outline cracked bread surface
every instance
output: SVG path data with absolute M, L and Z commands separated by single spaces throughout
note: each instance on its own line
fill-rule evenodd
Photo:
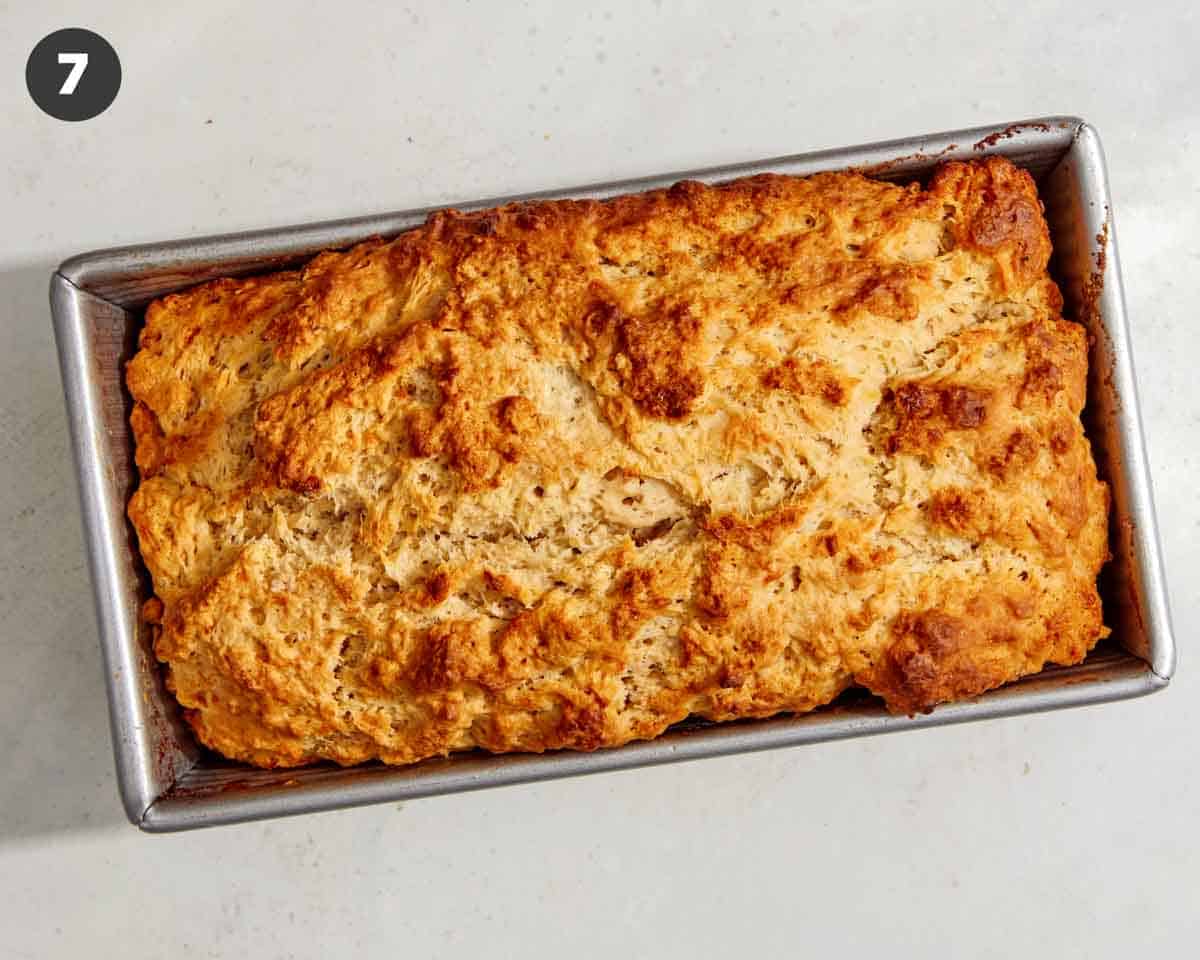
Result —
M 1077 663 L 1105 633 L 1095 578 L 1107 555 L 1107 498 L 1079 418 L 1086 394 L 1087 336 L 1061 315 L 1062 298 L 1046 272 L 1051 243 L 1033 179 L 1003 159 L 942 164 L 926 187 L 878 182 L 854 173 L 753 177 L 711 187 L 694 182 L 610 200 L 519 203 L 480 213 L 441 212 L 402 236 L 319 256 L 297 271 L 207 283 L 151 303 L 127 377 L 141 482 L 128 507 L 157 596 L 144 607 L 172 688 L 201 742 L 227 756 L 266 767 L 376 759 L 398 765 L 473 747 L 496 751 L 588 750 L 654 736 L 690 715 L 719 720 L 813 710 L 857 683 L 908 714 L 981 692 L 1054 663 Z

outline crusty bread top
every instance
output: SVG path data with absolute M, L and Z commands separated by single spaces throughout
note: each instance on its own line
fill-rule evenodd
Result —
M 804 179 L 763 175 L 713 187 L 692 182 L 615 200 L 522 203 L 468 216 L 448 210 L 402 236 L 320 256 L 299 271 L 208 283 L 151 304 L 128 376 L 142 482 L 128 508 L 158 597 L 146 605 L 173 688 L 203 742 L 228 756 L 267 766 L 377 758 L 398 764 L 475 746 L 493 750 L 589 749 L 652 736 L 692 713 L 717 720 L 813 709 L 857 682 L 905 713 L 982 691 L 1051 663 L 1077 663 L 1104 633 L 1095 577 L 1106 556 L 1107 498 L 1078 418 L 1086 396 L 1086 333 L 1060 317 L 1061 299 L 1046 271 L 1050 242 L 1033 180 L 1002 159 L 941 166 L 926 190 L 838 172 Z

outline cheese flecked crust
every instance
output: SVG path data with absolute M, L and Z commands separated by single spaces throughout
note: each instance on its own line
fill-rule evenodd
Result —
M 1051 244 L 1033 180 L 1005 160 L 943 164 L 927 187 L 890 185 L 850 173 L 755 177 L 712 187 L 685 181 L 667 190 L 600 201 L 527 202 L 469 215 L 447 210 L 400 237 L 318 256 L 299 271 L 211 282 L 151 304 L 128 375 L 141 484 L 128 507 L 157 596 L 145 606 L 173 689 L 201 741 L 224 755 L 270 768 L 317 761 L 406 763 L 473 747 L 494 751 L 588 750 L 654 736 L 690 714 L 717 720 L 811 710 L 858 683 L 908 714 L 986 690 L 1052 663 L 1077 663 L 1105 633 L 1095 578 L 1107 555 L 1107 499 L 1080 422 L 1088 367 L 1085 330 L 1061 318 L 1061 296 L 1046 271 Z

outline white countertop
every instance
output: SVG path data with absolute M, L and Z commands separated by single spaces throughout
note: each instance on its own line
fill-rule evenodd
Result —
M 914 2 L 872 13 L 864 3 L 602 4 L 570 17 L 565 3 L 332 6 L 322 23 L 298 6 L 218 2 L 97 12 L 93 3 L 0 5 L 0 519 L 0 957 L 561 956 L 1185 956 L 1200 936 L 1200 687 L 1189 654 L 1200 624 L 1199 376 L 1200 233 L 1200 31 L 1193 3 L 1112 3 L 1086 14 L 1078 3 L 1045 1 L 1019 12 L 1002 6 Z M 1049 113 L 1081 114 L 1098 127 L 1106 147 L 1182 668 L 1172 688 L 1150 699 L 1060 713 L 163 837 L 144 836 L 123 820 L 115 787 L 98 650 L 46 296 L 49 272 L 63 257 L 95 247 L 388 210 L 768 156 Z M 103 33 L 123 58 L 124 88 L 107 114 L 72 126 L 37 113 L 21 82 L 21 64 L 42 35 L 72 25 Z

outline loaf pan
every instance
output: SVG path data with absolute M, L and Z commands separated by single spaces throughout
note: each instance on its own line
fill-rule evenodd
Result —
M 83 520 L 106 673 L 114 751 L 121 795 L 129 820 L 146 831 L 171 831 L 576 775 L 1027 713 L 1134 697 L 1162 689 L 1172 676 L 1175 658 L 1102 151 L 1095 129 L 1077 118 L 1054 117 L 593 186 L 460 205 L 461 209 L 486 208 L 511 199 L 606 196 L 661 187 L 685 177 L 712 182 L 767 171 L 799 175 L 850 168 L 892 181 L 922 178 L 939 162 L 998 154 L 1029 170 L 1040 184 L 1054 243 L 1052 270 L 1063 290 L 1067 315 L 1087 324 L 1093 342 L 1086 423 L 1102 476 L 1112 487 L 1111 561 L 1101 578 L 1101 593 L 1112 636 L 1080 666 L 1050 669 L 969 701 L 940 706 L 928 716 L 889 716 L 878 701 L 855 692 L 812 714 L 721 724 L 686 722 L 655 740 L 592 753 L 493 756 L 472 752 L 401 768 L 316 766 L 286 771 L 262 771 L 224 760 L 196 744 L 164 682 L 138 611 L 150 588 L 124 508 L 137 480 L 122 370 L 134 351 L 144 307 L 150 300 L 212 278 L 290 267 L 324 249 L 342 248 L 374 235 L 392 235 L 424 222 L 428 209 L 89 253 L 65 261 L 51 277 L 50 298 L 81 497 Z

